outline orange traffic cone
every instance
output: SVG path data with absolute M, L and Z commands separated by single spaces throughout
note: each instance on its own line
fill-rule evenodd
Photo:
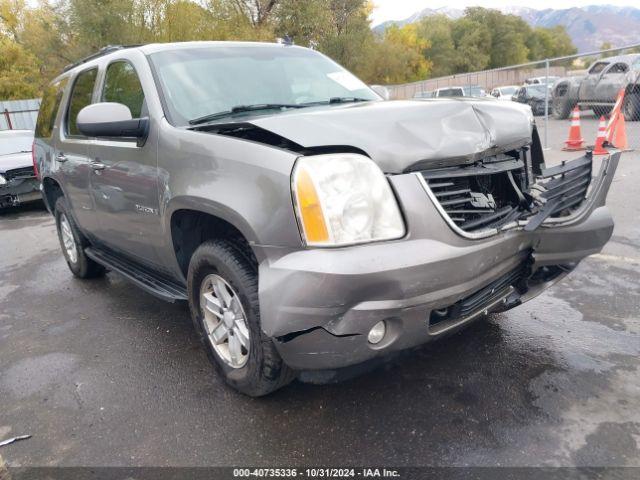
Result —
M 606 138 L 606 124 L 604 116 L 601 116 L 600 118 L 597 136 L 593 153 L 595 155 L 606 155 L 610 153 L 603 147 Z
M 578 106 L 576 106 L 572 113 L 571 123 L 569 132 L 569 136 L 567 141 L 565 141 L 565 147 L 561 150 L 570 151 L 584 150 L 583 143 L 584 141 L 581 135 L 580 120 L 580 111 Z
M 626 130 L 626 125 L 623 113 L 619 113 L 615 126 L 615 135 L 613 141 L 609 141 L 616 148 L 623 151 L 629 151 L 629 146 L 627 141 Z
M 619 92 L 617 97 L 616 102 L 610 114 L 609 121 L 607 125 L 606 132 L 606 139 L 609 144 L 613 144 L 614 132 L 619 116 L 624 114 L 622 112 L 622 107 L 624 100 L 625 93 L 625 89 L 623 87 Z

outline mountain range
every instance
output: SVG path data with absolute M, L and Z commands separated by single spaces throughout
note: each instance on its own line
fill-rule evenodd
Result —
M 534 27 L 552 27 L 558 25 L 563 25 L 580 53 L 599 50 L 603 43 L 607 42 L 616 47 L 640 43 L 640 8 L 630 7 L 621 7 L 609 5 L 591 5 L 564 9 L 549 9 L 539 10 L 527 7 L 520 7 L 516 6 L 499 8 L 501 12 L 518 16 Z M 374 27 L 374 31 L 382 31 L 392 24 L 404 25 L 409 23 L 413 23 L 425 17 L 438 14 L 442 14 L 453 19 L 459 18 L 464 14 L 464 10 L 446 7 L 433 9 L 426 8 L 417 12 L 402 21 L 387 21 Z

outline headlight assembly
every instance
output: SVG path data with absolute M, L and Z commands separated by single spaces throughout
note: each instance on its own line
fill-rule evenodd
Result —
M 8 183 L 4 176 L 0 174 L 0 186 L 6 185 Z
M 344 153 L 302 157 L 297 160 L 293 173 L 292 186 L 298 220 L 306 244 L 312 246 L 337 246 L 401 238 L 405 232 L 404 223 L 396 200 L 385 176 L 378 166 L 368 158 L 361 155 Z

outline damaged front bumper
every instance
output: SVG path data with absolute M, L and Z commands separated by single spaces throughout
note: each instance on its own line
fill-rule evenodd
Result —
M 566 275 L 584 257 L 600 251 L 613 232 L 613 220 L 604 202 L 621 154 L 615 153 L 603 160 L 598 177 L 585 185 L 578 203 L 572 195 L 583 188 L 571 178 L 581 176 L 588 163 L 590 179 L 591 159 L 580 167 L 576 163 L 540 172 L 538 187 L 523 192 L 528 210 L 517 215 L 503 207 L 502 217 L 489 219 L 493 223 L 473 232 L 467 229 L 478 225 L 478 216 L 457 218 L 444 211 L 442 197 L 436 198 L 421 172 L 393 176 L 389 178 L 405 214 L 408 234 L 403 240 L 342 248 L 287 251 L 272 249 L 260 266 L 260 300 L 263 331 L 272 338 L 285 362 L 293 368 L 302 370 L 333 369 L 357 364 L 385 354 L 423 344 L 454 330 L 488 312 L 508 309 L 532 298 Z M 383 341 L 374 345 L 368 342 L 367 334 L 374 325 L 384 319 L 387 329 Z M 487 194 L 482 202 L 498 200 Z M 559 202 L 574 202 L 564 209 Z
M 14 207 L 26 203 L 41 200 L 42 196 L 39 187 L 39 181 L 34 177 L 32 178 L 15 180 L 8 182 L 8 184 L 0 186 L 0 208 Z

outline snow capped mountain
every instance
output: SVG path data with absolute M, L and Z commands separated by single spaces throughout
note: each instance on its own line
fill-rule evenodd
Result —
M 640 8 L 605 5 L 588 5 L 588 6 L 563 9 L 553 9 L 537 10 L 529 7 L 511 6 L 504 7 L 499 9 L 502 13 L 515 15 L 520 17 L 532 26 L 551 27 L 558 25 L 563 25 L 572 39 L 579 52 L 598 51 L 603 43 L 608 42 L 617 47 L 633 44 L 640 43 Z M 405 20 L 385 22 L 375 27 L 375 31 L 383 31 L 388 25 L 395 24 L 402 25 L 415 22 L 425 17 L 438 14 L 442 14 L 453 19 L 461 17 L 465 11 L 455 8 L 443 7 L 434 9 L 426 8 L 413 14 Z

